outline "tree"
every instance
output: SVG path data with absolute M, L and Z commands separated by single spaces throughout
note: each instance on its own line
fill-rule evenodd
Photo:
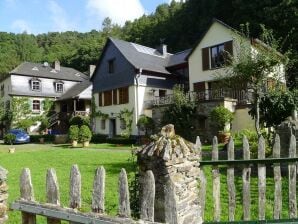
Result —
M 196 135 L 196 124 L 197 116 L 196 107 L 196 103 L 189 98 L 188 95 L 185 94 L 180 86 L 175 86 L 173 90 L 173 100 L 172 104 L 165 108 L 161 121 L 162 125 L 171 124 L 175 125 L 175 129 L 178 134 L 185 138 L 189 140 L 194 140 L 194 139 Z
M 232 86 L 236 84 L 242 83 L 246 84 L 248 88 L 252 90 L 253 99 L 252 110 L 254 111 L 255 127 L 258 136 L 261 136 L 260 125 L 260 100 L 267 90 L 264 88 L 269 75 L 278 82 L 283 76 L 282 70 L 280 66 L 286 66 L 288 61 L 287 54 L 281 55 L 278 51 L 280 44 L 273 36 L 272 31 L 267 30 L 264 26 L 261 26 L 262 30 L 261 41 L 253 39 L 251 45 L 249 41 L 249 32 L 248 27 L 235 42 L 239 42 L 239 47 L 236 51 L 234 56 L 229 55 L 228 57 L 225 77 L 221 76 L 222 79 L 227 85 Z

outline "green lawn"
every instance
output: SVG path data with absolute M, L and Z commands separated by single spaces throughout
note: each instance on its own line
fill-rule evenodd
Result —
M 76 148 L 71 148 L 67 145 L 33 144 L 17 145 L 15 154 L 10 154 L 7 152 L 9 146 L 0 144 L 0 151 L 1 165 L 9 171 L 8 181 L 9 187 L 9 202 L 19 198 L 19 176 L 22 168 L 27 167 L 31 169 L 36 201 L 45 202 L 45 182 L 46 170 L 49 168 L 55 168 L 58 176 L 58 180 L 60 184 L 61 200 L 63 206 L 68 206 L 69 178 L 70 169 L 72 164 L 78 164 L 82 175 L 82 211 L 90 211 L 92 187 L 95 169 L 99 166 L 103 165 L 106 170 L 106 210 L 108 214 L 114 215 L 117 213 L 118 199 L 117 194 L 118 176 L 121 168 L 125 168 L 130 176 L 132 176 L 133 166 L 129 160 L 131 156 L 130 146 L 119 146 L 108 144 L 91 144 L 88 149 Z M 208 180 L 207 191 L 207 198 L 205 214 L 205 219 L 211 221 L 213 212 L 212 201 L 212 192 L 211 167 L 205 167 L 204 170 Z M 227 211 L 228 198 L 226 179 L 226 169 L 221 169 L 221 192 L 222 220 L 227 220 L 228 209 Z M 267 177 L 267 199 L 266 218 L 272 219 L 273 204 L 274 198 L 274 183 L 272 177 Z M 241 172 L 236 172 L 236 178 L 235 182 L 237 194 L 237 199 L 236 220 L 241 220 L 242 216 L 242 185 Z M 257 219 L 258 200 L 257 176 L 253 175 L 251 182 L 252 208 L 251 214 L 253 219 Z M 287 218 L 288 214 L 288 196 L 287 178 L 283 177 L 283 218 Z M 9 223 L 21 223 L 19 212 L 9 212 Z M 46 223 L 44 219 L 40 217 L 37 223 Z M 211 149 L 211 146 L 205 146 L 205 150 Z
M 22 168 L 27 167 L 31 169 L 32 178 L 35 194 L 36 201 L 45 202 L 45 182 L 46 170 L 49 168 L 55 168 L 57 173 L 58 179 L 60 186 L 61 201 L 63 206 L 68 206 L 69 196 L 68 198 L 69 180 L 69 175 L 72 164 L 78 164 L 82 175 L 82 211 L 89 211 L 91 202 L 92 187 L 95 170 L 97 167 L 103 165 L 106 170 L 106 209 L 107 213 L 115 215 L 117 211 L 118 201 L 117 195 L 118 177 L 121 168 L 125 168 L 131 176 L 133 167 L 129 159 L 131 155 L 130 147 L 126 146 L 121 146 L 117 147 L 109 144 L 92 145 L 87 149 L 77 148 L 73 149 L 66 145 L 46 145 L 36 144 L 16 145 L 16 152 L 12 154 L 7 153 L 9 146 L 0 144 L 0 151 L 1 165 L 9 171 L 8 181 L 9 187 L 9 202 L 19 198 L 19 178 Z M 19 212 L 9 212 L 9 223 L 21 223 Z M 41 217 L 37 223 L 46 223 Z

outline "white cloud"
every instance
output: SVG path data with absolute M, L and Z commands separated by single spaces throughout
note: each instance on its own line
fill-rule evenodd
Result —
M 74 25 L 70 22 L 68 21 L 66 12 L 56 1 L 52 0 L 50 0 L 48 6 L 49 4 L 49 9 L 51 14 L 50 17 L 53 23 L 53 25 L 52 29 L 55 31 L 60 31 L 58 32 L 74 30 Z
M 87 13 L 90 17 L 91 16 L 97 20 L 97 21 L 94 22 L 100 23 L 102 22 L 104 18 L 109 17 L 111 18 L 113 23 L 118 23 L 116 24 L 122 25 L 128 20 L 132 20 L 141 16 L 145 13 L 145 11 L 140 1 L 141 0 L 88 0 L 87 5 L 86 7 L 88 11 Z
M 14 32 L 18 32 L 22 33 L 23 32 L 32 33 L 32 31 L 28 23 L 24 20 L 15 20 L 12 24 L 12 28 L 16 31 Z

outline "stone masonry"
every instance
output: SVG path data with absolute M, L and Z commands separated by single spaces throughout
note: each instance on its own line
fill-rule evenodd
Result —
M 6 222 L 8 219 L 7 212 L 7 208 L 8 190 L 8 186 L 6 182 L 7 178 L 8 171 L 1 167 L 0 168 L 0 222 L 1 224 Z
M 196 149 L 195 145 L 187 141 L 181 137 L 175 134 L 174 125 L 167 125 L 162 128 L 160 135 L 156 136 L 155 140 L 139 149 L 137 153 L 138 157 L 138 162 L 140 170 L 140 180 L 142 185 L 142 178 L 149 169 L 153 172 L 155 179 L 155 188 L 154 221 L 159 222 L 164 222 L 174 224 L 198 224 L 202 223 L 200 215 L 198 184 L 197 180 L 200 172 L 198 160 L 199 158 L 198 150 Z

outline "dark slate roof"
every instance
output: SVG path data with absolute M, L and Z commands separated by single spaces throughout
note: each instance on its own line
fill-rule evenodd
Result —
M 189 49 L 185 50 L 181 52 L 179 52 L 171 56 L 169 61 L 167 65 L 167 67 L 171 67 L 177 65 L 185 63 L 187 63 L 187 60 L 186 59 L 188 55 L 189 55 L 192 50 L 193 49 Z
M 72 81 L 77 81 L 81 82 L 82 81 L 87 80 L 90 78 L 88 76 L 72 68 L 65 67 L 61 66 L 59 71 L 57 71 L 50 66 L 44 66 L 44 64 L 27 62 L 24 62 L 9 73 L 11 74 L 15 74 L 27 76 L 45 78 L 58 79 Z
M 173 55 L 168 53 L 164 56 L 155 49 L 151 48 L 141 45 L 112 38 L 109 38 L 128 61 L 137 69 L 141 68 L 144 70 L 150 71 L 167 74 L 170 74 L 166 69 L 167 64 L 171 55 Z
M 71 99 L 76 97 L 85 90 L 93 84 L 88 80 L 86 80 L 82 82 L 75 85 L 71 88 L 58 99 L 58 100 L 62 100 Z M 91 96 L 90 97 L 91 99 Z

